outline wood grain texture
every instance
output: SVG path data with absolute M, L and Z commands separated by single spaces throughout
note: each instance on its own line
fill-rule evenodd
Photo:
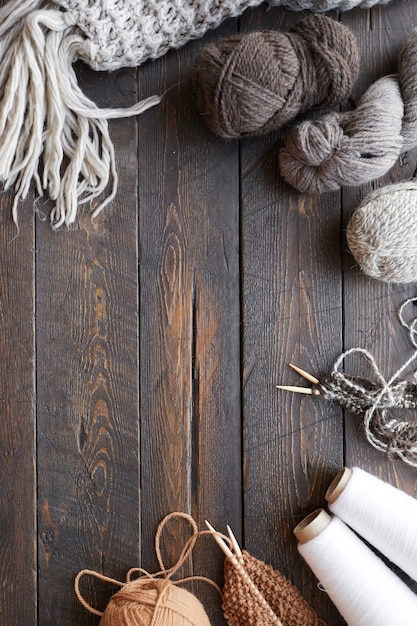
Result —
M 297 552 L 292 528 L 309 512 L 323 504 L 326 487 L 340 466 L 356 464 L 417 497 L 416 470 L 391 460 L 367 444 L 360 419 L 323 400 L 277 392 L 276 383 L 305 384 L 287 365 L 290 361 L 319 376 L 326 374 L 343 349 L 360 345 L 374 354 L 384 374 L 391 375 L 412 352 L 408 336 L 397 320 L 398 307 L 414 292 L 414 286 L 384 285 L 363 276 L 348 252 L 344 232 L 347 220 L 364 195 L 373 188 L 414 175 L 417 151 L 404 155 L 386 177 L 362 187 L 316 197 L 298 194 L 283 182 L 277 168 L 281 134 L 228 142 L 209 133 L 197 111 L 189 73 L 200 47 L 234 33 L 269 27 L 285 31 L 303 15 L 264 5 L 226 23 L 203 38 L 135 70 L 99 74 L 77 65 L 81 87 L 101 106 L 126 106 L 141 98 L 168 90 L 160 106 L 135 119 L 110 122 L 120 178 L 118 196 L 93 225 L 86 208 L 73 231 L 54 232 L 43 218 L 49 207 L 30 198 L 21 209 L 19 237 L 10 219 L 10 194 L 1 197 L 0 230 L 0 565 L 0 622 L 6 626 L 97 625 L 99 620 L 78 604 L 73 589 L 75 574 L 85 566 L 121 580 L 132 565 L 157 571 L 153 542 L 157 525 L 166 514 L 176 510 L 191 512 L 202 529 L 205 517 L 223 533 L 229 523 L 242 545 L 292 580 L 329 626 L 343 626 L 343 620 Z M 353 101 L 377 78 L 396 69 L 397 53 L 417 20 L 417 4 L 411 0 L 396 0 L 385 7 L 331 14 L 355 31 L 361 50 L 361 72 L 353 93 Z M 201 574 L 222 582 L 223 556 L 213 540 L 202 537 L 180 575 Z M 190 531 L 183 523 L 172 521 L 161 537 L 165 565 L 174 564 Z M 197 583 L 190 588 L 203 600 L 214 626 L 226 626 L 216 591 Z M 102 609 L 115 588 L 84 579 L 81 590 L 93 605 Z
M 32 626 L 37 623 L 36 604 L 37 600 L 36 503 L 36 422 L 35 390 L 34 275 L 34 225 L 31 213 L 32 198 L 20 208 L 19 217 L 22 222 L 19 233 L 11 220 L 12 194 L 4 194 L 0 200 L 0 457 L 0 577 L 0 621 L 4 624 L 25 624 Z
M 159 520 L 171 511 L 180 510 L 192 513 L 202 528 L 205 517 L 224 531 L 228 522 L 241 537 L 240 321 L 239 246 L 239 181 L 237 144 L 218 140 L 206 130 L 195 110 L 193 88 L 189 79 L 191 66 L 199 48 L 213 38 L 213 34 L 181 51 L 172 52 L 151 67 L 146 65 L 140 73 L 140 83 L 146 93 L 155 88 L 158 93 L 171 88 L 152 120 L 139 119 L 140 288 L 141 318 L 140 348 L 141 373 L 142 484 L 144 567 L 156 568 L 153 552 L 153 536 Z M 181 573 L 203 574 L 221 580 L 222 554 L 212 540 L 203 540 L 195 547 L 192 565 Z M 187 535 L 183 525 L 171 524 L 165 536 L 165 552 L 168 564 L 175 563 Z M 198 589 L 216 625 L 224 623 L 220 609 L 220 598 L 200 585 Z M 235 28 L 225 26 L 217 34 L 224 37 Z
M 75 231 L 53 232 L 47 222 L 37 224 L 37 260 L 36 271 L 37 299 L 36 318 L 37 352 L 39 563 L 39 609 L 43 624 L 93 624 L 97 622 L 76 600 L 73 588 L 76 572 L 87 567 L 122 580 L 128 569 L 140 561 L 140 486 L 138 368 L 137 187 L 136 120 L 112 122 L 111 131 L 117 153 L 120 180 L 117 198 L 110 209 L 93 223 L 87 211 L 81 215 Z M 137 99 L 134 71 L 99 76 L 82 69 L 80 79 L 83 87 L 105 105 L 125 105 Z M 82 587 L 84 594 L 95 608 L 104 607 L 113 589 L 86 579 Z
M 321 373 L 329 364 L 329 356 L 339 353 L 342 345 L 342 290 L 340 236 L 341 218 L 341 196 L 337 192 L 322 198 L 302 196 L 289 188 L 280 177 L 278 163 L 280 136 L 278 131 L 266 137 L 242 142 L 242 241 L 244 401 L 245 543 L 252 554 L 271 564 L 294 582 L 323 618 L 334 621 L 337 615 L 327 597 L 318 590 L 314 580 L 297 553 L 293 528 L 307 513 L 321 505 L 325 486 L 331 475 L 343 462 L 343 427 L 341 410 L 337 407 L 331 410 L 311 398 L 277 391 L 277 383 L 304 384 L 289 368 L 287 363 L 292 362 L 313 373 Z M 279 9 L 272 9 L 267 14 L 255 10 L 241 21 L 244 30 L 279 27 L 284 32 L 301 16 Z

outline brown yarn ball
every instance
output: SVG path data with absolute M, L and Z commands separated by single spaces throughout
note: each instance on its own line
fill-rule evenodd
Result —
M 258 591 L 263 595 L 261 599 L 246 578 L 241 576 L 239 571 L 230 559 L 225 559 L 225 583 L 223 589 L 223 610 L 229 626 L 241 626 L 245 624 L 252 626 L 276 626 L 280 624 L 287 626 L 317 626 L 324 623 L 302 596 L 296 587 L 282 574 L 275 570 L 271 566 L 252 556 L 246 551 L 242 551 L 242 557 L 239 561 Z
M 301 112 L 316 105 L 331 106 L 347 98 L 356 79 L 359 67 L 359 53 L 355 36 L 347 27 L 325 16 L 310 16 L 297 23 L 288 34 L 272 31 L 264 31 L 235 36 L 204 47 L 197 56 L 192 73 L 196 94 L 197 106 L 206 124 L 213 132 L 222 137 L 236 137 L 265 134 L 282 126 Z
M 200 601 L 191 593 L 184 589 L 174 585 L 167 579 L 139 578 L 124 585 L 121 590 L 112 596 L 100 621 L 100 626 L 210 626 L 210 621 Z

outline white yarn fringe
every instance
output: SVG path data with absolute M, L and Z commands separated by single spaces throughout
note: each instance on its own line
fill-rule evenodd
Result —
M 46 194 L 56 203 L 50 217 L 55 229 L 64 224 L 68 226 L 75 221 L 79 205 L 93 200 L 107 191 L 105 198 L 93 211 L 93 219 L 114 198 L 117 188 L 117 176 L 114 149 L 109 135 L 107 119 L 137 115 L 160 102 L 160 97 L 152 96 L 129 108 L 100 109 L 80 91 L 72 65 L 78 57 L 77 52 L 85 42 L 66 13 L 56 9 L 53 4 L 37 0 L 13 0 L 0 10 L 0 179 L 4 181 L 4 189 L 14 187 L 15 197 L 12 209 L 13 218 L 16 224 L 19 202 L 26 198 L 33 181 L 40 196 Z

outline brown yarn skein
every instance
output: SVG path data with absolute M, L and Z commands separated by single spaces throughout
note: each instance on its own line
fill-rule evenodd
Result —
M 312 16 L 299 21 L 287 34 L 273 31 L 261 31 L 227 38 L 203 48 L 196 58 L 192 74 L 196 92 L 197 106 L 207 126 L 218 136 L 229 138 L 264 134 L 279 128 L 302 112 L 316 105 L 330 106 L 347 99 L 358 73 L 359 63 L 359 53 L 355 36 L 347 27 L 325 16 Z
M 381 177 L 394 165 L 401 153 L 417 145 L 417 32 L 414 32 L 407 41 L 399 57 L 399 74 L 382 78 L 372 85 L 362 97 L 356 109 L 348 112 L 327 114 L 317 121 L 305 121 L 288 132 L 279 156 L 280 172 L 286 181 L 301 192 L 320 193 L 339 189 L 342 185 L 357 186 Z

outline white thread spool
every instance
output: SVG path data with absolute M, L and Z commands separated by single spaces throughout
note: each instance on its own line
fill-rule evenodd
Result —
M 354 467 L 353 469 L 345 468 L 338 474 L 329 487 L 326 493 L 326 499 L 329 503 L 330 510 L 417 582 L 417 500 L 398 489 L 361 469 Z
M 331 517 L 321 509 L 309 515 L 293 530 L 299 542 L 298 549 L 317 577 L 349 626 L 415 626 L 417 619 L 417 597 L 338 517 Z

